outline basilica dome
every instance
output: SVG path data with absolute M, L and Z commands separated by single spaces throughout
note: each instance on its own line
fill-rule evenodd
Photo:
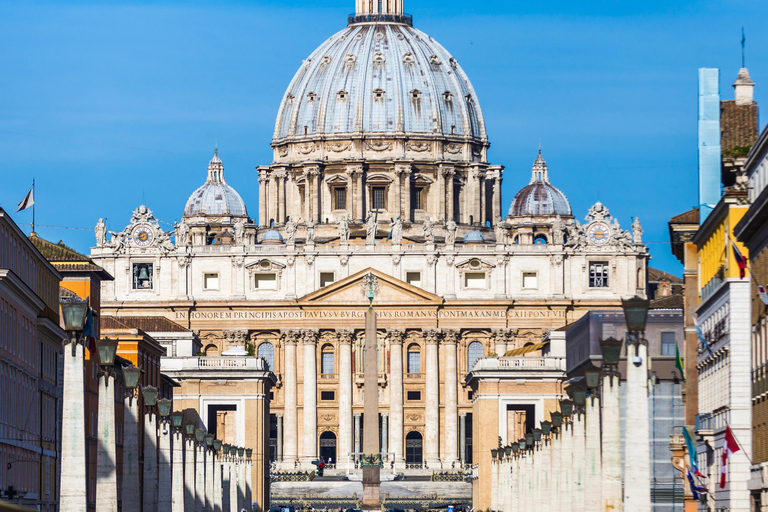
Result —
M 565 194 L 549 182 L 547 166 L 540 152 L 533 166 L 531 182 L 517 193 L 513 199 L 509 209 L 508 216 L 514 217 L 525 216 L 556 215 L 571 216 L 571 206 Z
M 208 166 L 208 176 L 205 184 L 194 191 L 186 203 L 184 215 L 188 217 L 201 216 L 217 216 L 248 217 L 245 204 L 238 192 L 224 181 L 223 164 L 216 151 Z
M 426 34 L 412 27 L 409 16 L 350 16 L 348 27 L 332 36 L 319 46 L 300 67 L 285 93 L 278 113 L 274 135 L 274 144 L 291 137 L 360 133 L 412 133 L 461 137 L 483 141 L 487 139 L 482 113 L 472 84 L 456 60 L 438 43 Z

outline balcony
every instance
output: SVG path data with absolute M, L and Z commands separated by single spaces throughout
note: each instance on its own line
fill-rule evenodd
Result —
M 172 377 L 201 378 L 225 378 L 231 376 L 240 378 L 246 376 L 268 378 L 275 382 L 275 376 L 270 371 L 269 366 L 265 359 L 260 357 L 235 356 L 231 357 L 213 357 L 202 356 L 198 357 L 181 357 L 161 358 L 161 371 Z
M 426 376 L 422 373 L 406 373 L 405 375 L 405 379 L 411 380 L 415 380 L 422 379 Z

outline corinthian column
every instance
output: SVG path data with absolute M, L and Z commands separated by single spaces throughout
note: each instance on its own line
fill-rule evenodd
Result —
M 440 329 L 425 328 L 423 331 L 426 343 L 426 360 L 425 435 L 425 443 L 424 458 L 426 463 L 436 463 L 439 457 L 439 371 L 438 346 L 441 333 Z
M 455 170 L 452 168 L 446 170 L 446 178 L 445 176 L 447 193 L 446 198 L 446 220 L 455 220 L 454 205 L 454 178 Z
M 285 363 L 284 370 L 285 392 L 284 425 L 284 444 L 283 449 L 284 457 L 284 461 L 288 467 L 292 467 L 298 456 L 297 409 L 297 357 L 296 359 L 297 342 L 300 336 L 300 331 L 296 330 L 288 330 L 282 332 L 285 345 Z
M 501 191 L 500 189 L 502 181 L 502 169 L 497 169 L 499 170 L 494 171 L 493 192 L 492 205 L 493 203 L 493 212 L 491 216 L 494 222 L 499 218 L 504 218 L 501 209 Z
M 412 172 L 409 165 L 408 167 L 403 169 L 403 180 L 405 186 L 403 196 L 403 222 L 412 222 L 412 218 L 411 214 L 412 210 L 411 199 L 411 176 Z
M 345 200 L 346 212 L 349 218 L 353 218 L 354 214 L 353 206 L 355 203 L 353 182 L 355 173 L 355 169 L 353 167 L 347 166 L 345 173 L 347 178 L 346 183 L 346 198 Z
M 457 343 L 459 336 L 459 331 L 455 330 L 446 330 L 444 334 L 444 338 L 443 342 L 445 350 L 445 388 L 444 392 L 445 400 L 445 452 L 442 458 L 445 462 L 451 463 L 459 460 L 458 451 L 458 391 L 457 368 Z
M 281 170 L 277 177 L 278 193 L 278 215 L 276 221 L 277 224 L 284 224 L 286 220 L 286 172 Z
M 258 226 L 267 226 L 266 203 L 266 184 L 267 180 L 261 176 L 261 171 L 258 179 L 259 189 L 259 211 Z
M 318 336 L 318 330 L 306 329 L 302 331 L 304 358 L 304 375 L 303 388 L 304 392 L 303 403 L 303 456 L 308 464 L 317 457 L 317 380 L 316 344 Z
M 353 451 L 353 441 L 352 443 L 353 429 L 352 396 L 353 390 L 352 355 L 351 345 L 354 331 L 350 329 L 337 329 L 336 331 L 339 343 L 339 441 L 337 457 L 337 463 L 347 457 L 348 453 Z
M 387 329 L 387 335 L 389 339 L 390 353 L 390 374 L 391 378 L 390 391 L 390 433 L 389 450 L 395 453 L 395 457 L 396 463 L 403 462 L 403 359 L 402 347 L 405 331 L 402 329 Z
M 362 169 L 357 172 L 357 195 L 354 207 L 355 207 L 355 221 L 359 222 L 365 219 L 364 211 L 365 195 L 363 181 L 363 174 Z

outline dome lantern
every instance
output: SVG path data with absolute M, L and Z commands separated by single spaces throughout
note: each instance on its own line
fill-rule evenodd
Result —
M 209 163 L 206 182 L 191 194 L 186 204 L 184 213 L 184 217 L 209 216 L 247 217 L 247 210 L 244 202 L 236 190 L 225 182 L 223 164 L 216 149 L 213 157 Z
M 516 194 L 509 208 L 508 217 L 538 216 L 551 215 L 571 216 L 571 206 L 565 194 L 549 182 L 547 166 L 540 151 L 532 167 L 532 174 L 530 183 Z

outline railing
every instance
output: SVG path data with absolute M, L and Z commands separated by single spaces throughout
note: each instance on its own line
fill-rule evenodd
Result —
M 427 463 L 425 462 L 418 463 L 412 462 L 405 464 L 406 469 L 428 469 Z
M 308 471 L 310 472 L 302 471 L 293 472 L 279 471 L 270 472 L 270 478 L 272 482 L 287 482 L 306 481 L 310 481 L 314 479 L 315 475 L 315 471 Z
M 406 373 L 406 376 L 404 376 L 408 379 L 419 379 L 424 378 L 424 374 L 422 373 Z
M 375 23 L 379 22 L 400 23 L 412 26 L 413 19 L 411 14 L 372 14 L 366 15 L 350 14 L 348 17 L 348 25 L 359 23 Z
M 319 379 L 322 380 L 331 380 L 336 379 L 338 378 L 338 374 L 330 373 L 322 373 L 320 374 L 319 375 Z
M 163 358 L 162 365 L 162 371 L 176 371 L 206 369 L 220 369 L 225 368 L 269 371 L 268 365 L 265 359 L 261 357 L 237 356 L 223 356 L 219 357 L 209 356 L 194 356 L 192 357 L 183 357 Z
M 463 472 L 457 471 L 440 471 L 442 472 L 433 471 L 431 477 L 431 481 L 444 482 L 462 482 L 467 480 L 467 478 L 471 478 L 471 473 L 468 475 Z

